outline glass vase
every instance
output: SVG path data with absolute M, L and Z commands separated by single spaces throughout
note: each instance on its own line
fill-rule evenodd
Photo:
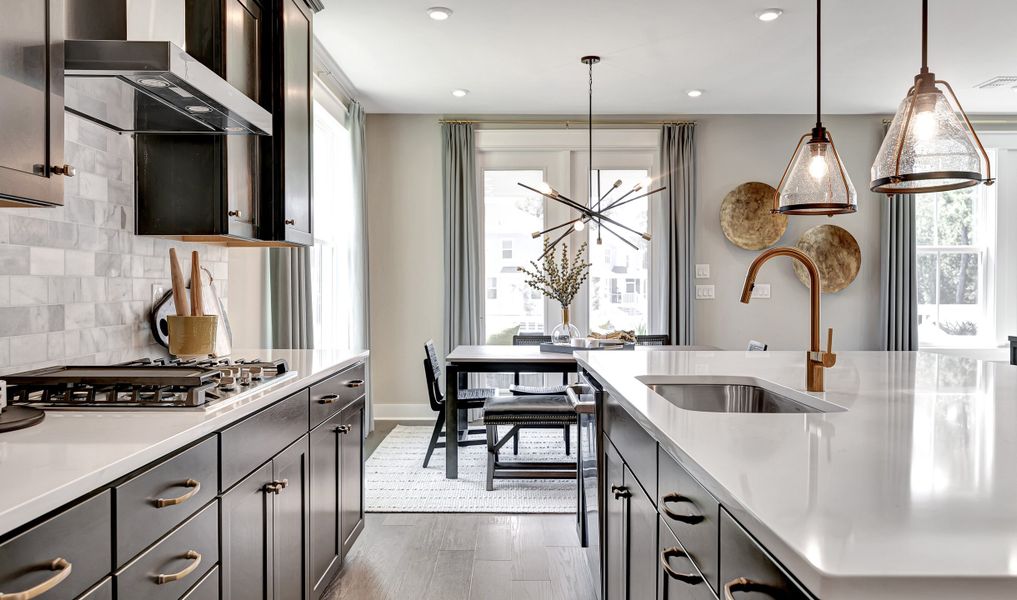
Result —
M 573 339 L 580 337 L 580 333 L 577 327 L 570 322 L 570 312 L 568 307 L 562 307 L 562 322 L 553 328 L 551 335 L 551 340 L 553 344 L 571 345 Z

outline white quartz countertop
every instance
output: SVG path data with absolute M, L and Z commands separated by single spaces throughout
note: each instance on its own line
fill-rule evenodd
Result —
M 815 594 L 824 600 L 902 598 L 1002 598 L 1017 595 L 1017 366 L 935 353 L 842 352 L 835 367 L 826 371 L 826 394 L 805 394 L 805 352 L 664 352 L 578 353 L 577 358 L 651 433 L 717 495 L 723 504 Z M 681 409 L 649 389 L 644 382 L 707 383 L 726 381 L 750 382 L 797 399 L 835 404 L 846 410 L 811 414 L 746 414 L 697 412 Z
M 290 350 L 246 349 L 234 351 L 234 356 L 267 359 L 284 358 L 297 376 L 221 409 L 209 412 L 189 410 L 120 411 L 100 410 L 47 410 L 44 422 L 29 428 L 0 434 L 0 531 L 1 535 L 113 481 L 208 434 L 220 429 L 305 387 L 367 357 L 367 351 Z

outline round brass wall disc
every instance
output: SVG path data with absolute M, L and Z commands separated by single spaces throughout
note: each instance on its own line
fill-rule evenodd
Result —
M 737 246 L 747 250 L 760 250 L 770 247 L 780 240 L 787 228 L 788 219 L 786 215 L 772 213 L 774 195 L 777 191 L 768 184 L 757 182 L 748 182 L 738 186 L 727 194 L 722 203 L 720 213 L 721 227 L 727 239 Z
M 824 224 L 812 228 L 803 233 L 796 246 L 811 257 L 819 268 L 822 286 L 821 291 L 825 293 L 837 292 L 849 286 L 857 276 L 861 265 L 861 253 L 857 241 L 847 230 L 835 225 Z M 798 262 L 794 261 L 793 266 L 796 276 L 805 286 L 809 287 L 808 271 Z

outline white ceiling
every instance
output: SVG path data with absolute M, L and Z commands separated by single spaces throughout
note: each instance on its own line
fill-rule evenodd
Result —
M 326 0 L 326 10 L 316 16 L 315 32 L 355 86 L 368 112 L 472 114 L 582 114 L 586 112 L 586 67 L 578 61 L 583 54 L 600 54 L 604 61 L 594 68 L 596 114 L 808 113 L 814 110 L 815 4 L 808 0 Z M 892 113 L 920 67 L 920 0 L 828 0 L 824 5 L 824 111 L 831 113 Z M 969 113 L 1017 113 L 1017 93 L 1009 89 L 977 90 L 973 86 L 996 75 L 1017 75 L 1017 0 L 932 0 L 930 11 L 930 67 L 940 77 L 951 82 Z M 761 23 L 753 13 L 770 5 L 784 8 L 785 14 L 775 22 Z M 427 17 L 426 7 L 442 4 L 456 11 L 448 21 L 436 22 Z M 685 92 L 693 87 L 705 90 L 702 98 L 690 99 Z M 465 99 L 451 97 L 454 88 L 470 89 Z

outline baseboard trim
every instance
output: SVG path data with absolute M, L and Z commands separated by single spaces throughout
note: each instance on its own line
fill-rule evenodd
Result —
M 406 420 L 428 422 L 433 422 L 436 417 L 434 412 L 429 405 L 419 404 L 384 404 L 375 402 L 373 405 L 374 417 L 375 420 L 398 420 L 402 421 Z

